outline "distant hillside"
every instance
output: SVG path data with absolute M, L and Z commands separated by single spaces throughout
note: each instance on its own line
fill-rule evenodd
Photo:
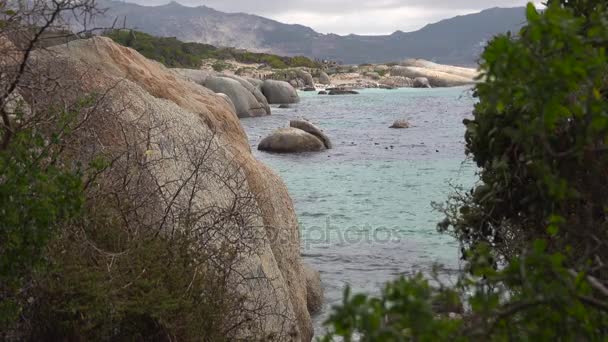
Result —
M 331 34 L 327 35 L 318 33 L 312 29 L 301 25 L 289 25 L 254 15 L 238 13 L 225 13 L 203 6 L 193 8 L 183 6 L 175 2 L 163 6 L 149 7 L 109 0 L 99 0 L 99 6 L 108 8 L 106 16 L 97 19 L 97 26 L 110 26 L 116 18 L 118 25 L 136 29 L 156 36 L 175 37 L 183 41 L 204 43 L 219 46 L 240 48 L 258 52 L 269 52 L 274 54 L 291 56 L 300 55 L 322 59 L 336 60 L 349 64 L 374 63 L 396 61 L 406 58 L 422 58 L 446 64 L 463 65 L 470 65 L 474 64 L 485 42 L 496 34 L 517 30 L 525 21 L 525 8 L 494 8 L 475 14 L 461 16 L 431 24 L 418 31 L 406 33 L 400 31 L 384 36 L 362 36 L 356 35 L 342 36 Z
M 461 65 L 474 65 L 486 42 L 494 36 L 509 31 L 518 31 L 525 22 L 525 8 L 521 8 L 493 8 L 474 14 L 460 16 L 428 25 L 418 31 L 406 33 L 399 31 L 387 36 L 365 36 L 351 35 L 346 37 L 334 35 L 324 36 L 316 42 L 312 56 L 341 60 L 347 63 L 374 63 L 400 60 L 406 58 L 420 58 L 437 62 L 442 64 Z
M 107 31 L 104 35 L 112 39 L 119 44 L 135 49 L 147 58 L 159 61 L 168 67 L 189 68 L 199 68 L 203 59 L 212 59 L 225 60 L 232 59 L 242 63 L 253 63 L 264 64 L 274 69 L 283 69 L 295 67 L 319 68 L 321 64 L 306 57 L 300 56 L 288 57 L 262 53 L 255 53 L 240 49 L 230 48 L 218 48 L 209 44 L 195 43 L 185 43 L 173 37 L 157 37 L 134 30 L 116 30 Z M 221 64 L 218 68 L 222 68 Z

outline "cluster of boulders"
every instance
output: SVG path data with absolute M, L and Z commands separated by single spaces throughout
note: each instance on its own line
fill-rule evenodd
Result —
M 227 74 L 215 74 L 205 71 L 200 70 L 174 69 L 175 72 L 184 78 L 199 84 L 211 90 L 228 101 L 235 110 L 239 118 L 259 117 L 272 114 L 270 104 L 294 104 L 300 101 L 297 90 L 287 82 L 269 79 L 264 80 Z
M 424 88 L 458 86 L 474 83 L 477 77 L 477 70 L 443 65 L 416 59 L 409 59 L 395 65 L 334 66 L 328 70 L 300 68 L 276 70 L 262 76 L 264 79 L 198 70 L 174 69 L 176 73 L 213 91 L 233 108 L 239 118 L 257 117 L 271 114 L 271 105 L 275 104 L 282 108 L 287 108 L 300 101 L 297 90 L 314 91 L 321 87 L 320 95 L 352 95 L 359 94 L 355 89 L 373 88 L 392 89 L 407 87 L 412 88 Z M 294 153 L 323 151 L 332 147 L 329 138 L 317 127 L 308 121 L 293 120 L 289 127 L 278 129 L 260 142 L 258 150 L 279 153 Z M 410 124 L 405 120 L 396 120 L 390 128 L 409 128 Z
M 208 78 L 201 84 L 216 93 L 225 94 L 231 101 L 235 108 L 238 117 L 241 118 L 262 116 L 270 114 L 270 107 L 266 98 L 258 88 L 248 81 L 237 76 L 223 76 L 221 77 L 213 76 Z
M 268 76 L 268 79 L 287 82 L 295 88 L 299 88 L 314 87 L 315 83 L 313 76 L 307 71 L 302 69 L 286 69 L 284 70 L 275 70 L 272 74 Z
M 407 59 L 398 64 L 382 65 L 336 66 L 327 70 L 331 84 L 339 87 L 356 89 L 371 88 L 391 89 L 400 88 L 418 88 L 447 87 L 467 85 L 475 83 L 478 76 L 478 71 L 474 69 L 446 65 L 442 65 L 419 59 Z
M 258 146 L 258 150 L 277 153 L 290 153 L 317 152 L 326 150 L 332 148 L 332 144 L 328 136 L 320 129 L 308 121 L 302 120 L 291 120 L 289 128 L 281 128 L 275 131 L 260 142 Z
M 418 59 L 407 59 L 397 65 L 336 66 L 327 70 L 303 68 L 276 70 L 262 76 L 264 79 L 226 74 L 222 74 L 201 70 L 174 69 L 179 75 L 204 86 L 223 97 L 235 110 L 239 118 L 257 117 L 271 114 L 270 104 L 286 105 L 299 102 L 298 88 L 305 91 L 315 91 L 319 88 L 324 89 L 318 94 L 323 95 L 347 95 L 359 93 L 354 89 L 377 88 L 383 89 L 447 87 L 465 85 L 474 83 L 478 74 L 477 70 L 465 68 L 438 64 Z

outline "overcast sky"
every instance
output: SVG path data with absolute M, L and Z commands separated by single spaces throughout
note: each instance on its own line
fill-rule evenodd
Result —
M 319 32 L 345 34 L 353 33 L 360 34 L 384 34 L 391 33 L 397 30 L 408 31 L 416 30 L 429 23 L 463 14 L 473 13 L 491 7 L 508 7 L 523 6 L 529 1 L 525 0 L 177 0 L 184 5 L 191 6 L 205 5 L 226 12 L 242 12 L 255 14 L 274 19 L 282 22 L 309 26 Z M 143 5 L 155 5 L 166 4 L 170 0 L 126 0 Z

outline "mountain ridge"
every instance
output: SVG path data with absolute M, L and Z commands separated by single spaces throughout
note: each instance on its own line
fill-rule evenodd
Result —
M 429 24 L 416 31 L 406 32 L 399 30 L 387 35 L 363 35 L 351 34 L 346 36 L 320 33 L 309 27 L 298 24 L 287 24 L 253 14 L 222 12 L 206 6 L 188 7 L 174 1 L 160 6 L 146 6 L 109 0 L 102 0 L 99 7 L 108 8 L 105 16 L 97 19 L 97 26 L 110 26 L 116 18 L 118 23 L 123 23 L 126 17 L 126 28 L 133 28 L 156 36 L 175 37 L 183 41 L 197 42 L 223 47 L 235 47 L 257 52 L 262 52 L 290 56 L 300 55 L 320 59 L 336 60 L 347 64 L 380 63 L 398 61 L 407 58 L 421 58 L 444 64 L 463 65 L 467 66 L 474 65 L 485 43 L 494 35 L 519 29 L 525 21 L 525 11 L 524 7 L 502 8 L 496 7 L 484 10 L 478 13 L 463 15 Z

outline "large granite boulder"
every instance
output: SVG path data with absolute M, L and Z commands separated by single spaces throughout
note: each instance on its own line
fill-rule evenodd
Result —
M 236 108 L 234 104 L 228 95 L 221 93 L 216 93 L 216 95 L 222 98 L 230 107 L 235 114 L 236 112 Z
M 291 120 L 290 123 L 290 127 L 300 129 L 306 132 L 315 136 L 321 140 L 327 149 L 332 149 L 332 143 L 327 135 L 323 133 L 321 129 L 309 122 L 304 120 Z
M 262 116 L 269 114 L 264 104 L 260 103 L 253 93 L 243 86 L 239 81 L 225 77 L 217 77 L 213 76 L 206 79 L 203 85 L 216 93 L 222 93 L 227 95 L 232 101 L 236 109 L 238 118 L 244 118 Z
M 266 98 L 261 91 L 261 87 L 259 88 L 251 82 L 241 77 L 233 75 L 226 75 L 223 77 L 227 77 L 237 81 L 251 93 L 255 96 L 256 100 L 263 106 L 269 116 L 271 113 L 271 109 L 268 102 Z
M 270 80 L 265 80 L 262 86 L 262 92 L 267 99 L 269 104 L 288 104 L 297 103 L 300 101 L 299 96 L 296 90 L 293 86 L 286 82 L 282 81 Z
M 275 131 L 270 135 L 262 140 L 258 146 L 258 150 L 278 153 L 291 153 L 314 152 L 322 151 L 326 149 L 325 144 L 316 136 L 297 128 L 290 127 L 288 128 L 282 128 Z
M 25 98 L 36 98 L 35 106 L 46 106 L 46 101 L 63 100 L 72 94 L 77 102 L 81 94 L 104 93 L 103 115 L 92 115 L 75 134 L 81 144 L 70 144 L 67 155 L 86 166 L 101 155 L 117 159 L 96 180 L 100 186 L 87 190 L 102 198 L 118 194 L 123 198 L 136 200 L 142 211 L 131 212 L 133 225 L 146 224 L 160 232 L 183 227 L 182 215 L 164 215 L 169 212 L 192 208 L 197 214 L 189 222 L 194 227 L 203 227 L 218 238 L 212 244 L 233 246 L 239 257 L 231 265 L 230 287 L 238 291 L 238 298 L 246 308 L 258 308 L 253 315 L 246 312 L 234 312 L 233 321 L 246 323 L 234 327 L 240 340 L 264 340 L 271 336 L 277 341 L 310 341 L 313 337 L 313 326 L 308 309 L 307 280 L 303 270 L 298 222 L 292 201 L 284 183 L 276 173 L 255 158 L 244 130 L 230 104 L 219 95 L 196 83 L 185 80 L 160 64 L 147 59 L 135 51 L 117 44 L 108 38 L 96 37 L 89 39 L 77 40 L 65 45 L 34 51 L 35 65 L 28 65 L 28 73 L 44 72 L 62 84 L 74 86 L 68 92 L 56 94 L 50 89 L 48 94 L 26 89 Z M 245 235 L 235 219 L 218 226 L 210 225 L 212 216 L 199 214 L 203 208 L 216 208 L 215 213 L 232 210 L 233 199 L 252 198 L 243 204 L 241 214 L 246 216 L 248 230 Z M 144 186 L 121 187 L 124 172 L 133 172 L 134 180 L 142 180 Z M 197 177 L 192 177 L 199 153 L 206 153 L 206 163 Z M 146 151 L 148 165 L 142 170 L 140 151 Z M 224 175 L 234 175 L 233 181 L 239 180 L 236 188 L 224 179 Z M 169 184 L 163 188 L 156 184 Z
M 304 86 L 307 87 L 314 87 L 314 80 L 312 76 L 309 72 L 303 70 L 298 69 L 296 72 L 297 76 L 304 81 Z
M 264 82 L 263 80 L 255 78 L 248 77 L 246 78 L 245 78 L 248 82 L 257 88 L 261 90 L 261 88 Z
M 327 85 L 331 85 L 331 80 L 329 76 L 326 72 L 322 71 L 320 71 L 319 76 L 319 82 L 322 84 Z

